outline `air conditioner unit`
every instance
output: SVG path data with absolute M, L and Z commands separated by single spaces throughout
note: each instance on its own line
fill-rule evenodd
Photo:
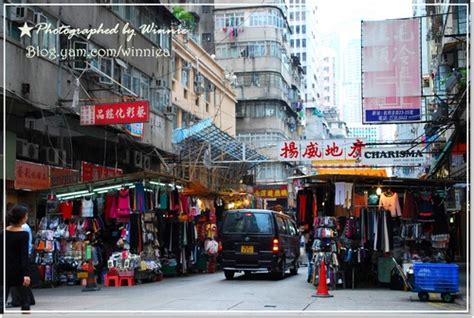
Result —
M 149 156 L 143 156 L 143 169 L 146 170 L 151 170 L 151 157 Z
M 138 168 L 142 168 L 143 166 L 143 157 L 142 153 L 138 151 L 134 151 L 133 158 L 133 165 Z
M 182 70 L 189 71 L 191 68 L 191 63 L 187 62 L 184 62 L 183 65 Z
M 174 106 L 166 106 L 166 114 L 169 115 L 174 115 L 176 114 L 176 110 Z
M 11 8 L 11 14 L 10 18 L 11 20 L 19 23 L 28 22 L 32 24 L 36 23 L 35 22 L 35 11 L 30 8 L 22 6 L 14 6 L 12 7 Z
M 35 13 L 34 16 L 34 23 L 35 25 L 41 23 L 47 23 L 47 18 L 44 14 L 40 13 Z
M 67 160 L 66 155 L 67 154 L 65 150 L 63 150 L 51 147 L 46 147 L 44 148 L 43 149 L 43 157 L 44 161 L 48 164 L 57 165 L 65 165 Z
M 39 158 L 39 145 L 31 143 L 26 140 L 22 139 L 17 139 L 16 142 L 16 152 L 18 157 L 26 158 L 34 160 L 38 160 Z

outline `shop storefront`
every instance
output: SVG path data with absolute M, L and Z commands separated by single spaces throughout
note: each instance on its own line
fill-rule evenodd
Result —
M 332 287 L 356 288 L 365 285 L 390 286 L 395 289 L 393 278 L 397 263 L 408 276 L 414 263 L 419 262 L 451 263 L 457 261 L 455 246 L 467 239 L 458 235 L 457 224 L 454 220 L 459 211 L 453 209 L 449 192 L 461 182 L 394 178 L 371 176 L 330 174 L 308 177 L 303 177 L 298 182 L 301 186 L 296 195 L 298 222 L 304 225 L 314 236 L 314 261 L 317 269 L 323 259 L 327 265 L 328 280 Z M 311 278 L 314 284 L 318 284 L 318 269 Z

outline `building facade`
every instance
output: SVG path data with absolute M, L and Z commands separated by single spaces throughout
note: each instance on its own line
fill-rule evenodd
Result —
M 303 71 L 298 61 L 292 58 L 289 44 L 290 38 L 290 30 L 287 20 L 288 15 L 287 8 L 283 1 L 268 1 L 264 4 L 248 6 L 232 5 L 231 1 L 222 0 L 215 2 L 215 52 L 217 61 L 226 71 L 233 80 L 237 96 L 236 116 L 237 120 L 236 134 L 238 139 L 270 158 L 274 157 L 277 152 L 276 145 L 281 140 L 298 139 L 298 127 L 300 123 L 298 112 L 302 108 L 300 87 L 301 77 Z M 259 164 L 255 172 L 257 183 L 263 184 L 276 183 L 286 183 L 286 178 L 293 173 L 286 163 L 276 163 Z
M 136 33 L 133 39 L 127 40 L 126 33 L 115 36 L 98 34 L 91 37 L 59 35 L 52 33 L 39 33 L 34 28 L 28 36 L 18 28 L 43 22 L 55 26 L 61 24 L 83 29 L 102 24 L 111 28 L 117 25 L 121 28 L 127 23 L 136 31 L 141 24 L 152 22 L 164 29 L 171 29 L 171 24 L 178 22 L 165 7 L 92 6 L 70 7 L 33 5 L 18 7 L 10 4 L 3 13 L 6 20 L 6 29 L 1 32 L 6 41 L 5 57 L 8 62 L 2 71 L 6 76 L 5 88 L 8 107 L 7 111 L 6 134 L 3 140 L 8 147 L 4 157 L 6 162 L 7 198 L 9 203 L 28 202 L 26 188 L 16 185 L 18 160 L 79 172 L 82 161 L 109 167 L 122 169 L 123 173 L 147 170 L 161 171 L 164 157 L 173 156 L 171 143 L 172 121 L 166 114 L 169 100 L 172 66 L 170 57 L 157 54 L 171 51 L 171 36 L 167 34 L 156 35 Z M 132 129 L 124 125 L 86 126 L 80 124 L 79 115 L 81 106 L 94 104 L 136 101 L 149 101 L 150 109 L 149 121 Z M 147 50 L 151 56 L 139 58 L 124 54 L 115 57 L 95 54 L 109 50 L 116 50 L 121 47 L 138 54 L 138 50 Z M 38 54 L 43 52 L 59 52 L 69 50 L 70 55 Z M 37 48 L 36 54 L 26 55 L 31 47 Z M 49 186 L 54 184 L 48 180 L 44 180 Z M 78 176 L 76 182 L 82 180 Z

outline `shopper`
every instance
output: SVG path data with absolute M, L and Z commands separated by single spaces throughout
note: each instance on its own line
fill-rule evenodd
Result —
M 35 305 L 35 299 L 32 290 L 32 285 L 34 281 L 34 271 L 35 269 L 33 264 L 32 266 L 33 243 L 33 238 L 32 231 L 28 223 L 22 225 L 23 230 L 27 232 L 29 236 L 28 253 L 29 258 L 30 262 L 30 267 L 31 271 L 30 272 L 31 282 L 28 288 L 29 299 L 30 305 Z M 18 290 L 16 287 L 12 287 L 10 291 L 11 293 L 12 301 L 7 304 L 7 307 L 20 307 L 21 305 L 20 295 Z
M 29 237 L 28 233 L 23 230 L 22 225 L 26 223 L 28 218 L 28 207 L 21 205 L 15 205 L 8 212 L 7 216 L 9 225 L 6 229 L 5 236 L 6 260 L 5 258 L 6 272 L 6 294 L 5 296 L 6 300 L 12 287 L 17 287 L 19 292 L 20 300 L 21 310 L 30 310 L 30 302 L 28 288 L 30 285 L 29 262 L 28 251 Z
M 314 235 L 313 230 L 311 227 L 306 235 L 305 235 L 307 239 L 306 238 L 305 247 L 305 251 L 307 256 L 308 266 L 308 273 L 307 282 L 310 283 L 312 279 L 313 271 L 313 265 L 312 261 L 313 255 L 313 250 L 312 248 L 314 240 Z

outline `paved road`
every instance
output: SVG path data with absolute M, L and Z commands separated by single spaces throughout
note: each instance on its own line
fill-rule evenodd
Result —
M 414 293 L 384 289 L 350 289 L 331 291 L 333 298 L 314 298 L 315 291 L 314 287 L 306 282 L 305 268 L 301 268 L 298 276 L 288 276 L 282 280 L 275 281 L 262 274 L 257 274 L 250 277 L 238 276 L 232 281 L 225 280 L 222 272 L 211 274 L 197 274 L 184 277 L 166 278 L 160 282 L 117 288 L 104 288 L 96 292 L 82 292 L 80 286 L 35 290 L 37 305 L 32 307 L 33 311 L 54 310 L 80 311 L 87 310 L 95 311 L 110 310 L 128 310 L 147 311 L 151 310 L 168 311 L 184 310 L 195 311 L 295 311 L 301 312 L 316 311 L 363 311 L 368 310 L 441 311 L 454 310 L 459 311 L 466 310 L 466 304 L 434 302 L 423 303 L 417 300 Z

